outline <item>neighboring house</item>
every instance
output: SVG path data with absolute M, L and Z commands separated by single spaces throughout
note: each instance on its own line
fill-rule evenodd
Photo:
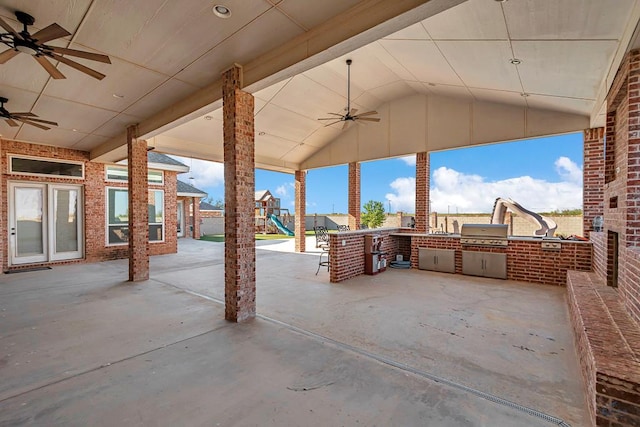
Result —
M 187 237 L 200 238 L 200 198 L 207 197 L 207 193 L 191 185 L 177 179 L 177 233 L 178 237 Z
M 0 231 L 9 237 L 2 259 L 2 270 L 82 261 L 93 262 L 128 257 L 128 172 L 126 163 L 108 164 L 89 161 L 89 152 L 2 139 L 1 154 L 2 193 L 7 195 L 7 203 L 2 204 Z M 207 195 L 193 187 L 186 193 L 178 193 L 177 174 L 187 172 L 189 167 L 161 153 L 148 152 L 149 216 L 149 253 L 155 255 L 177 252 L 178 196 L 183 204 Z
M 209 218 L 224 217 L 224 210 L 217 207 L 207 202 L 201 200 L 199 206 L 201 218 Z

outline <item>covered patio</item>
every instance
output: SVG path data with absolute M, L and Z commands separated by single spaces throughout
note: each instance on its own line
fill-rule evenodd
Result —
M 267 241 L 257 246 L 257 318 L 240 326 L 224 321 L 224 284 L 204 279 L 223 274 L 223 244 L 181 239 L 178 254 L 151 257 L 151 280 L 143 283 L 125 282 L 127 260 L 57 267 L 52 270 L 8 274 L 0 293 L 3 380 L 0 384 L 0 424 L 5 425 L 397 425 L 507 425 L 511 426 L 586 425 L 588 420 L 563 288 L 411 270 L 390 270 L 376 277 L 361 276 L 339 284 L 329 284 L 326 271 L 314 276 L 318 255 L 293 253 L 293 241 Z

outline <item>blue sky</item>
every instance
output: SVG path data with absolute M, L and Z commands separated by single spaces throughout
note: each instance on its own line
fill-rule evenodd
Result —
M 558 209 L 574 209 L 582 207 L 582 133 L 488 145 L 431 153 L 430 197 L 432 211 L 456 213 L 490 212 L 496 197 L 511 198 L 528 209 L 540 212 Z M 383 202 L 386 211 L 413 212 L 415 192 L 415 156 L 361 163 L 361 203 L 374 200 Z M 307 213 L 347 213 L 348 167 L 342 166 L 309 170 L 307 177 Z M 183 162 L 192 167 L 192 174 L 183 174 L 178 178 L 205 191 L 215 200 L 224 199 L 223 164 L 182 158 Z M 256 170 L 256 190 L 268 189 L 281 200 L 281 206 L 294 211 L 294 175 L 262 170 Z

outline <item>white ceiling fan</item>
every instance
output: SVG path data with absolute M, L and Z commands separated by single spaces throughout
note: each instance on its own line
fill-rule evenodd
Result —
M 377 111 L 370 111 L 359 114 L 356 115 L 357 109 L 351 108 L 350 95 L 350 67 L 352 63 L 352 59 L 347 59 L 346 62 L 348 69 L 347 92 L 347 101 L 346 114 L 328 113 L 336 117 L 322 118 L 317 119 L 321 121 L 332 121 L 324 126 L 326 127 L 340 122 L 344 122 L 342 129 L 346 129 L 350 122 L 363 121 L 379 122 L 380 118 L 369 117 L 365 117 L 377 114 Z

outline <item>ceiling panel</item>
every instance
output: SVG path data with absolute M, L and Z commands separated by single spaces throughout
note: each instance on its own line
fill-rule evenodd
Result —
M 630 16 L 635 0 L 603 0 L 595 1 L 573 0 L 552 1 L 544 0 L 530 0 L 526 1 L 512 1 L 504 4 L 504 9 L 512 39 L 530 40 L 535 39 L 568 39 L 572 40 L 581 39 L 618 39 L 622 33 L 627 17 Z
M 321 117 L 327 117 L 328 112 L 339 113 L 346 105 L 346 98 L 326 89 L 326 88 L 303 75 L 300 75 L 293 78 L 271 101 L 274 105 L 297 112 L 302 115 L 310 119 L 315 120 Z
M 461 81 L 455 74 L 449 64 L 433 42 L 421 40 L 400 41 L 396 40 L 382 40 L 378 42 L 398 61 L 419 81 L 445 84 L 462 85 Z
M 295 141 L 301 142 L 315 130 L 319 125 L 317 121 L 299 115 L 291 111 L 276 106 L 268 103 L 255 118 L 255 125 L 256 129 L 269 129 L 269 133 L 276 136 Z
M 428 84 L 427 84 L 428 89 L 430 93 L 440 96 L 444 96 L 454 98 L 463 98 L 468 99 L 472 98 L 472 96 L 469 89 L 463 86 L 455 85 Z
M 68 80 L 52 80 L 47 86 L 45 91 L 46 95 L 115 111 L 122 111 L 142 97 L 162 84 L 168 77 L 117 58 L 112 58 L 112 64 L 98 64 L 90 67 L 106 74 L 105 78 L 99 81 L 83 73 L 75 72 L 73 76 L 66 72 L 69 68 L 62 63 L 59 67 L 62 72 L 69 75 Z M 114 94 L 122 96 L 122 98 L 115 97 Z M 68 82 L 71 78 L 73 83 Z
M 417 23 L 406 28 L 396 32 L 388 36 L 383 38 L 383 40 L 430 40 L 430 36 L 426 31 L 422 23 Z
M 271 100 L 292 78 L 290 78 L 274 84 L 268 87 L 254 93 L 254 97 L 267 101 Z
M 616 50 L 617 43 L 613 41 L 546 41 L 542 42 L 520 41 L 513 43 L 514 52 L 522 62 L 518 67 L 525 92 L 539 94 L 586 98 L 594 98 Z
M 423 25 L 434 40 L 506 40 L 508 35 L 502 12 L 502 3 L 495 0 L 476 0 L 465 2 L 430 18 L 423 21 Z M 509 3 L 523 3 L 520 1 L 513 1 Z
M 403 97 L 412 95 L 416 93 L 406 82 L 402 81 L 396 81 L 385 86 L 379 87 L 370 91 L 371 94 L 384 102 L 388 102 Z
M 47 142 L 53 145 L 64 147 L 71 147 L 85 135 L 80 132 L 74 132 L 68 129 L 53 127 L 46 131 L 40 129 L 32 126 L 22 126 L 16 139 L 26 141 L 33 141 L 40 137 L 42 132 L 47 132 Z
M 93 0 L 75 0 L 72 2 L 66 2 L 60 3 L 65 7 L 50 7 L 52 0 L 3 0 L 0 6 L 0 14 L 5 20 L 17 30 L 22 30 L 22 24 L 18 22 L 13 11 L 19 10 L 27 13 L 33 16 L 35 20 L 34 25 L 29 27 L 30 34 L 33 34 L 39 30 L 53 23 L 57 23 L 72 34 L 74 34 Z
M 116 134 L 122 133 L 130 126 L 139 122 L 139 118 L 134 116 L 128 115 L 121 113 L 113 117 L 111 120 L 105 121 L 103 125 L 94 130 L 94 134 L 102 136 L 110 136 Z
M 192 141 L 203 144 L 210 144 L 217 141 L 222 142 L 223 126 L 222 121 L 214 118 L 210 120 L 201 119 L 196 119 L 184 125 L 179 126 L 168 131 L 163 134 L 178 139 Z
M 586 114 L 590 113 L 594 106 L 594 101 L 592 100 L 569 98 L 564 98 L 536 95 L 531 94 L 527 99 L 527 103 L 531 108 L 546 109 L 551 109 L 562 112 L 578 114 Z
M 517 91 L 521 89 L 516 67 L 509 62 L 512 56 L 509 42 L 503 41 L 441 41 L 436 43 L 457 74 L 467 87 L 487 88 Z
M 72 147 L 73 148 L 79 150 L 88 151 L 94 146 L 106 142 L 109 138 L 93 134 L 89 135 L 83 135 L 83 138 L 76 142 Z
M 249 61 L 261 52 L 270 50 L 282 44 L 286 41 L 302 33 L 303 30 L 274 8 L 265 13 L 238 32 L 229 37 L 223 44 L 219 45 L 177 74 L 177 78 L 195 85 L 203 86 L 219 78 L 222 72 L 230 67 L 233 62 L 241 64 Z
M 25 54 L 19 54 L 0 66 L 0 82 L 4 85 L 31 91 L 36 92 L 40 92 L 49 78 L 49 74 L 29 55 Z M 0 45 L 0 50 L 4 51 L 4 45 Z
M 480 101 L 484 101 L 524 107 L 527 105 L 525 97 L 523 97 L 519 91 L 504 91 L 488 89 L 474 88 L 469 88 L 470 91 L 476 100 Z
M 322 126 L 310 135 L 304 140 L 304 144 L 310 146 L 317 147 L 321 147 L 326 144 L 326 141 L 331 140 L 336 137 L 340 134 L 340 128 L 336 128 L 329 126 Z
M 198 89 L 196 87 L 175 79 L 171 79 L 164 82 L 159 86 L 139 99 L 124 111 L 127 114 L 142 117 L 144 117 L 150 114 L 155 114 L 170 106 L 181 100 L 185 95 L 193 92 Z
M 300 144 L 299 142 L 291 141 L 271 135 L 266 134 L 261 136 L 255 143 L 255 152 L 256 156 L 263 156 L 278 159 L 282 158 L 286 154 Z
M 90 133 L 117 115 L 117 112 L 106 110 L 84 105 L 61 99 L 43 96 L 38 101 L 32 112 L 40 116 L 40 118 L 57 122 L 60 128 L 68 130 L 77 129 L 77 131 L 85 133 Z

